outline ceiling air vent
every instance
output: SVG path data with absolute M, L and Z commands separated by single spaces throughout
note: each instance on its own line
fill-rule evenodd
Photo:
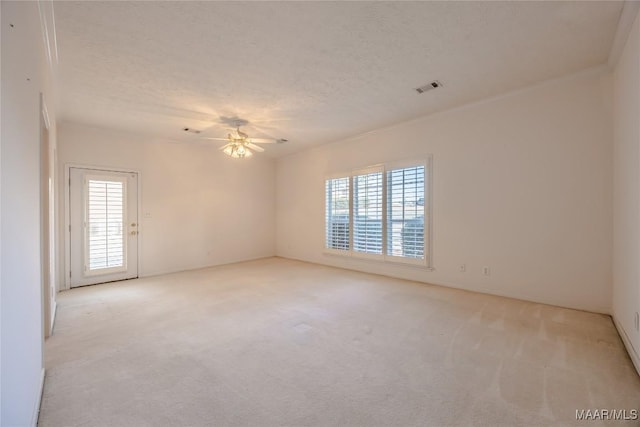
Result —
M 423 86 L 419 87 L 415 89 L 418 94 L 421 94 L 428 91 L 438 88 L 442 87 L 442 85 L 439 81 L 435 80 Z

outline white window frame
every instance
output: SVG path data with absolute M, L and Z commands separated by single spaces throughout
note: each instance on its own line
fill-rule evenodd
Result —
M 85 277 L 123 272 L 127 270 L 127 253 L 128 247 L 127 243 L 126 224 L 128 224 L 127 211 L 127 200 L 128 190 L 126 178 L 95 174 L 86 174 L 84 181 L 83 197 L 84 221 L 83 253 L 84 259 L 84 271 L 83 273 Z M 89 180 L 102 181 L 122 182 L 123 187 L 123 265 L 118 267 L 112 267 L 90 270 L 89 249 L 88 211 L 88 200 Z
M 387 183 L 387 173 L 394 170 L 419 167 L 421 166 L 425 168 L 425 180 L 423 192 L 424 200 L 424 231 L 423 235 L 424 241 L 424 259 L 388 255 L 387 242 L 385 239 L 385 260 L 391 262 L 418 266 L 432 268 L 432 251 L 431 249 L 432 233 L 431 188 L 431 175 L 432 171 L 431 164 L 431 155 L 425 160 L 408 160 L 392 162 L 385 164 L 385 170 L 384 185 L 386 191 Z M 387 201 L 385 193 L 385 212 L 384 216 L 385 220 L 385 238 L 386 240 L 387 223 Z
M 384 223 L 386 216 L 386 199 L 385 174 L 384 165 L 380 164 L 378 165 L 370 166 L 362 169 L 358 169 L 351 172 L 351 180 L 350 197 L 351 201 L 350 205 L 350 233 L 351 247 L 350 245 L 351 257 L 376 260 L 384 260 L 385 248 L 385 240 L 386 236 Z M 382 243 L 381 254 L 376 254 L 367 252 L 355 251 L 355 198 L 356 176 L 369 175 L 367 174 L 380 173 L 382 177 L 381 183 L 382 187 L 382 208 L 381 215 Z
M 323 247 L 326 254 L 344 257 L 351 257 L 366 260 L 379 261 L 418 267 L 433 271 L 433 215 L 432 202 L 433 188 L 432 184 L 433 180 L 432 156 L 428 155 L 424 160 L 406 160 L 384 163 L 353 170 L 348 173 L 336 173 L 325 177 L 325 205 L 324 238 Z M 424 230 L 424 258 L 421 259 L 390 255 L 387 254 L 387 209 L 387 173 L 394 170 L 421 166 L 425 167 L 424 202 L 424 213 L 425 217 Z M 368 174 L 382 172 L 382 198 L 383 202 L 382 211 L 382 254 L 376 254 L 354 251 L 354 196 L 355 176 Z M 349 178 L 349 250 L 340 250 L 326 248 L 326 181 L 337 178 Z
M 326 177 L 324 181 L 324 185 L 323 189 L 324 193 L 324 206 L 325 212 L 323 241 L 324 252 L 331 254 L 343 256 L 351 256 L 353 245 L 352 228 L 352 221 L 353 199 L 351 192 L 352 191 L 353 179 L 349 174 L 334 174 Z M 327 247 L 327 223 L 326 212 L 328 199 L 327 201 L 326 183 L 330 180 L 343 179 L 345 178 L 349 180 L 349 249 L 347 250 L 331 248 Z

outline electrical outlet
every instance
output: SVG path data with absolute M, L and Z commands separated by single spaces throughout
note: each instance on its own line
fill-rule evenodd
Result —
M 483 268 L 483 275 L 486 276 L 490 276 L 490 267 L 486 266 L 484 267 Z
M 465 264 L 461 264 L 458 268 L 459 272 L 466 272 L 466 266 Z

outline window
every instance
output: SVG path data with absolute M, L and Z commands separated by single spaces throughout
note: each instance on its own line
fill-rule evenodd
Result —
M 344 177 L 340 178 L 326 180 L 326 222 L 325 226 L 326 236 L 326 248 L 331 250 L 346 251 L 350 249 L 350 177 Z
M 340 254 L 430 266 L 430 208 L 428 186 L 430 169 L 426 161 L 398 164 L 382 165 L 355 172 L 349 176 L 326 180 L 326 248 L 330 250 L 338 250 Z
M 424 227 L 425 223 L 424 211 L 425 195 L 425 166 L 409 167 L 387 171 L 387 255 L 392 256 L 420 259 L 424 259 L 425 251 Z
M 355 252 L 382 255 L 383 232 L 382 227 L 383 205 L 383 175 L 381 170 L 368 172 L 354 176 L 353 203 L 353 223 L 354 227 L 353 244 L 353 248 Z
M 119 271 L 125 268 L 125 231 L 124 222 L 125 181 L 117 179 L 107 179 L 88 177 L 85 185 L 86 211 L 85 215 L 86 233 L 86 262 L 87 274 L 102 273 L 106 270 L 113 271 Z

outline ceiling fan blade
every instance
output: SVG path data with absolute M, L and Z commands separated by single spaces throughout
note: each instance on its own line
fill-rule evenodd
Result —
M 265 150 L 261 147 L 250 142 L 247 142 L 245 145 L 250 148 L 258 152 L 264 152 Z
M 220 141 L 229 141 L 228 138 L 222 138 L 206 137 L 202 137 L 201 139 L 213 140 Z
M 233 143 L 228 143 L 223 146 L 218 149 L 221 150 L 221 151 L 227 148 L 228 147 L 233 145 Z
M 276 143 L 276 140 L 274 139 L 260 138 L 249 138 L 248 140 L 253 143 L 267 144 L 268 143 Z

